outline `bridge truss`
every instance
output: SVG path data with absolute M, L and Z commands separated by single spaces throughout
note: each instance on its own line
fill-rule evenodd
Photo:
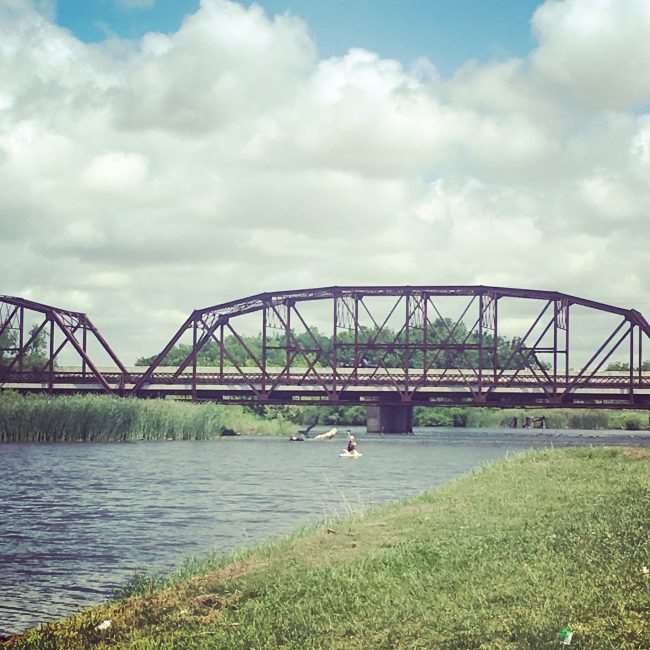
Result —
M 63 380 L 68 380 L 57 368 L 57 360 L 66 348 L 72 349 L 79 366 L 78 370 L 71 373 L 80 379 L 82 393 L 86 384 L 97 384 L 101 392 L 113 393 L 130 378 L 127 370 L 93 323 L 85 314 L 56 307 L 13 296 L 0 296 L 0 388 L 32 389 L 36 392 L 44 391 L 55 392 Z M 120 377 L 116 388 L 114 371 L 109 380 L 97 366 L 87 351 L 91 341 L 99 345 L 115 364 Z
M 56 367 L 57 350 L 50 341 L 47 362 L 41 369 L 23 369 L 15 349 L 11 364 L 0 364 L 0 380 L 5 388 L 59 392 L 110 392 L 141 397 L 171 397 L 257 404 L 464 405 L 505 407 L 516 406 L 632 408 L 650 408 L 650 377 L 643 372 L 644 341 L 650 334 L 650 326 L 640 312 L 556 292 L 484 286 L 339 286 L 264 293 L 193 311 L 148 367 L 125 369 L 85 315 L 6 297 L 0 298 L 0 335 L 9 328 L 18 333 L 19 351 L 27 346 L 20 326 L 22 309 L 40 309 L 51 328 L 59 327 L 83 363 L 80 372 Z M 101 370 L 86 356 L 85 332 L 92 332 L 117 367 Z M 624 359 L 624 371 L 605 372 L 609 361 Z M 596 329 L 602 338 L 593 343 Z
M 332 287 L 261 294 L 194 311 L 134 385 L 134 393 L 181 384 L 196 398 L 274 403 L 373 403 L 408 405 L 455 404 L 506 406 L 535 405 L 624 407 L 650 405 L 650 385 L 643 374 L 643 340 L 650 335 L 650 326 L 639 312 L 555 292 L 480 286 Z M 571 326 L 572 313 L 578 308 L 616 318 L 612 329 L 579 366 L 572 368 L 572 341 L 585 335 Z M 517 335 L 510 336 L 511 346 L 504 354 L 500 305 L 506 300 L 534 305 L 534 314 Z M 185 356 L 171 374 L 164 371 L 165 358 L 188 332 L 192 337 Z M 305 315 L 305 308 L 316 301 L 329 316 L 325 326 L 329 341 L 324 339 Z M 252 349 L 237 324 L 245 315 L 257 315 L 259 347 Z M 601 372 L 606 363 L 625 346 L 628 372 L 614 374 Z M 197 365 L 200 353 L 211 343 L 218 351 L 217 365 L 209 372 Z M 226 344 L 227 338 L 238 343 L 251 365 L 242 367 Z M 460 315 L 447 317 L 445 301 L 461 301 Z M 269 354 L 280 349 L 285 363 L 269 366 Z M 380 317 L 376 309 L 377 298 L 387 302 Z M 300 340 L 295 333 L 298 328 L 304 332 Z

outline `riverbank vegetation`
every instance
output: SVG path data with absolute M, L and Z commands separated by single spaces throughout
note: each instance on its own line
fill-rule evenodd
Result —
M 650 419 L 648 411 L 620 410 L 622 411 L 595 409 L 498 409 L 476 408 L 435 408 L 415 408 L 414 419 L 417 426 L 461 426 L 474 428 L 491 427 L 507 427 L 522 428 L 527 420 L 544 418 L 546 428 L 555 429 L 603 429 L 644 430 L 650 428 Z
M 44 395 L 23 396 L 10 392 L 1 392 L 0 397 L 0 442 L 106 442 L 111 441 L 212 439 L 228 433 L 257 434 L 285 434 L 295 430 L 295 426 L 278 415 L 274 418 L 263 418 L 240 406 L 227 406 L 210 403 L 195 403 L 169 400 L 149 400 L 103 396 L 85 396 L 77 395 L 52 397 Z
M 2 392 L 0 396 L 0 442 L 105 442 L 112 441 L 213 439 L 234 432 L 246 435 L 288 435 L 312 425 L 329 426 L 366 426 L 366 406 L 327 407 L 323 406 L 295 406 L 249 407 L 169 400 L 150 400 L 87 395 L 56 396 L 38 395 L 23 396 L 10 392 Z M 647 412 L 633 411 L 609 411 L 570 409 L 509 409 L 417 407 L 413 410 L 415 427 L 463 427 L 474 428 L 522 427 L 527 418 L 545 418 L 546 427 L 553 429 L 604 429 L 636 431 L 648 429 L 649 416 Z
M 560 647 L 560 632 L 573 635 L 572 646 L 589 649 L 650 647 L 650 521 L 646 513 L 650 497 L 650 452 L 646 449 L 575 448 L 529 452 L 483 468 L 418 497 L 336 521 L 227 558 L 215 557 L 191 563 L 172 577 L 135 580 L 125 597 L 5 643 L 5 650 L 65 650 L 74 648 L 155 649 L 327 648 L 344 650 L 428 648 L 457 649 L 535 649 Z
M 415 427 L 446 427 L 489 428 L 509 427 L 520 428 L 529 420 L 544 418 L 546 427 L 553 429 L 588 429 L 593 430 L 604 429 L 636 431 L 650 429 L 650 414 L 646 411 L 636 411 L 630 410 L 614 411 L 590 409 L 498 409 L 467 407 L 415 407 L 413 421 Z M 254 409 L 261 417 L 282 418 L 302 426 L 313 424 L 335 426 L 353 425 L 366 426 L 366 406 L 308 406 L 304 407 L 288 406 L 278 407 L 258 407 Z

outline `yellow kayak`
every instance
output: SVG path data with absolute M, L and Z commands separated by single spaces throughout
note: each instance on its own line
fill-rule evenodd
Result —
M 363 454 L 355 450 L 351 452 L 347 451 L 348 450 L 343 450 L 339 455 L 340 457 L 349 458 L 360 458 Z

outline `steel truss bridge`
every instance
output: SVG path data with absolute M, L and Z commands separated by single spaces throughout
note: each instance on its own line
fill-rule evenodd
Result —
M 643 372 L 643 344 L 650 334 L 650 325 L 640 312 L 557 292 L 486 286 L 339 286 L 264 293 L 193 311 L 148 367 L 126 367 L 87 315 L 13 296 L 0 296 L 0 389 L 31 393 L 71 394 L 76 393 L 218 401 L 223 403 L 360 405 L 390 407 L 435 406 L 650 408 L 650 375 Z M 182 342 L 183 359 L 172 367 L 163 365 L 167 355 Z M 622 355 L 627 368 L 621 372 L 606 372 L 607 362 Z M 214 354 L 212 367 L 199 366 L 199 356 L 211 346 Z M 592 344 L 595 323 L 608 322 L 602 338 Z M 62 350 L 76 359 L 76 366 L 59 365 Z M 40 339 L 39 363 L 30 362 L 30 354 Z M 259 345 L 250 346 L 251 323 Z M 319 313 L 317 326 L 307 312 Z M 574 363 L 574 351 L 580 351 L 581 363 Z M 454 317 L 450 317 L 449 303 L 454 303 Z M 110 367 L 96 359 L 109 359 Z

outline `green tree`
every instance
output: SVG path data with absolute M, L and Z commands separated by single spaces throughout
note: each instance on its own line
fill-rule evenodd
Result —
M 47 348 L 49 341 L 49 334 L 43 329 L 32 342 L 27 349 L 23 363 L 23 367 L 26 369 L 34 370 L 43 368 L 47 362 L 48 358 Z M 26 340 L 30 340 L 38 328 L 35 324 L 30 330 Z
M 7 367 L 11 362 L 14 356 L 13 349 L 15 347 L 16 337 L 15 332 L 7 328 L 0 336 L 0 367 Z
M 49 336 L 43 329 L 31 343 L 24 352 L 22 363 L 23 369 L 28 370 L 40 369 L 46 364 L 48 356 L 47 351 Z M 18 349 L 17 335 L 16 331 L 7 329 L 0 337 L 0 366 L 7 367 L 12 364 L 18 353 Z M 29 341 L 36 332 L 38 325 L 33 325 L 25 339 L 25 342 Z M 17 362 L 12 370 L 17 370 Z
M 612 362 L 607 365 L 606 370 L 609 371 L 629 371 L 629 362 Z M 642 371 L 650 371 L 650 361 L 644 361 L 642 364 Z
M 421 368 L 425 365 L 430 368 L 479 367 L 478 336 L 475 331 L 470 334 L 464 323 L 456 324 L 449 319 L 437 319 L 429 324 L 425 335 L 423 328 L 410 328 L 408 339 L 405 331 L 397 333 L 393 329 L 361 326 L 356 333 L 356 352 L 359 356 L 355 361 L 355 333 L 351 330 L 337 331 L 337 367 L 351 367 L 356 364 L 369 367 L 400 367 Z M 315 327 L 311 332 L 291 333 L 280 332 L 267 338 L 267 350 L 266 365 L 283 368 L 287 362 L 287 337 L 291 345 L 291 367 L 328 366 L 334 363 L 332 338 L 319 332 Z M 231 334 L 224 338 L 224 366 L 253 367 L 262 360 L 262 335 L 236 337 Z M 497 368 L 515 369 L 525 367 L 525 355 L 514 352 L 519 340 L 499 336 L 496 342 Z M 197 366 L 218 366 L 220 361 L 219 344 L 210 340 L 197 355 Z M 191 344 L 178 344 L 167 355 L 161 365 L 179 366 L 191 352 Z M 483 368 L 491 368 L 494 362 L 494 339 L 492 334 L 486 333 L 483 339 Z M 155 356 L 138 358 L 137 366 L 148 366 L 155 360 Z M 424 350 L 424 345 L 442 347 Z M 415 346 L 409 349 L 405 347 L 407 342 Z M 534 364 L 532 356 L 527 363 Z

